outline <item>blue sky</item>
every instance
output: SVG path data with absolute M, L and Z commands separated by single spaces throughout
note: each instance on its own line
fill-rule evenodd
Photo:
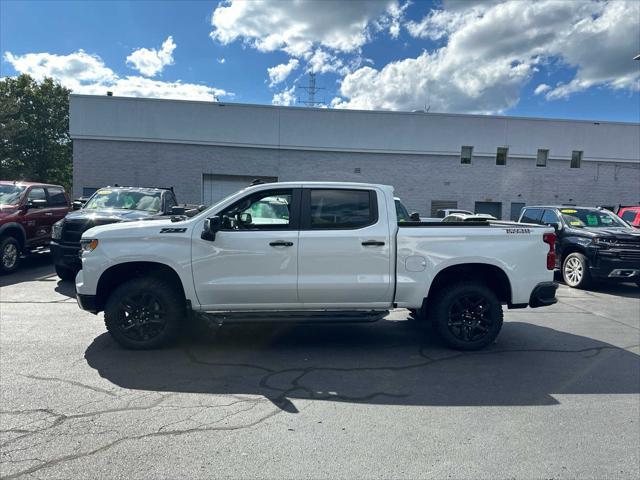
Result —
M 316 71 L 318 85 L 325 88 L 316 96 L 332 108 L 415 110 L 429 106 L 431 111 L 442 111 L 640 122 L 640 62 L 631 59 L 640 52 L 640 1 L 533 2 L 513 1 L 432 2 L 391 0 L 346 2 L 289 2 L 281 0 L 258 2 L 157 1 L 39 2 L 0 0 L 0 77 L 29 73 L 39 78 L 48 74 L 79 93 L 102 93 L 112 89 L 114 94 L 203 99 L 251 103 L 296 105 L 306 94 L 297 87 L 308 83 L 307 71 Z

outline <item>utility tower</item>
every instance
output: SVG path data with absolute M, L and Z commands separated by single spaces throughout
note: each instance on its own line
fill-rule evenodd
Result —
M 298 99 L 298 103 L 304 104 L 310 107 L 315 107 L 326 104 L 322 101 L 316 101 L 316 93 L 321 90 L 324 90 L 324 87 L 316 87 L 316 73 L 312 72 L 309 72 L 309 84 L 305 86 L 299 86 L 300 89 L 306 90 L 307 94 L 307 101 Z

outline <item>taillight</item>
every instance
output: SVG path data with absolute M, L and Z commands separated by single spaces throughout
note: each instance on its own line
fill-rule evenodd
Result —
M 549 250 L 547 254 L 547 270 L 555 270 L 556 258 L 555 251 L 556 233 L 543 233 L 543 241 L 549 245 Z

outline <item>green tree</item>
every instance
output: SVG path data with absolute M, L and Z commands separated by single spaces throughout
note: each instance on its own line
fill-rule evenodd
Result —
M 7 77 L 0 80 L 0 178 L 7 180 L 37 181 L 60 184 L 70 190 L 72 179 L 72 145 L 69 133 L 69 90 L 49 78 L 37 83 L 30 75 L 21 75 L 15 79 Z

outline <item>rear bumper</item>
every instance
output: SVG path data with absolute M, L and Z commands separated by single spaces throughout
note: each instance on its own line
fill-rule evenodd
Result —
M 79 255 L 80 251 L 80 245 L 67 245 L 52 241 L 50 245 L 50 249 L 53 259 L 55 265 L 74 270 L 80 270 L 82 266 L 81 260 Z
M 552 305 L 558 302 L 555 296 L 558 287 L 558 283 L 554 282 L 541 282 L 533 290 L 530 297 L 529 305 L 531 308 L 535 308 Z

